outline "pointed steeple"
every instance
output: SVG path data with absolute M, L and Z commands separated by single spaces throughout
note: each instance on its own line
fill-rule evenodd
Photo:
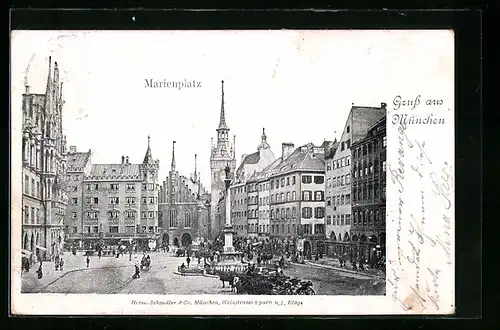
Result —
M 151 149 L 150 146 L 150 137 L 148 134 L 148 145 L 147 149 L 143 162 L 143 164 L 153 164 L 154 162 L 152 155 Z
M 268 143 L 267 142 L 267 137 L 265 133 L 265 128 L 263 128 L 261 139 L 262 139 L 260 144 L 258 148 L 258 150 L 262 149 L 266 149 L 270 147 Z
M 52 92 L 52 82 L 53 84 L 52 77 L 52 67 L 51 56 L 49 56 L 48 79 L 47 77 L 47 80 L 45 102 L 45 112 L 49 112 L 51 108 Z
M 198 182 L 197 169 L 197 154 L 195 154 L 195 166 L 193 179 L 195 183 Z
M 173 141 L 172 155 L 171 170 L 171 171 L 175 171 L 176 164 L 175 161 L 175 145 L 176 141 Z
M 220 120 L 219 125 L 217 130 L 229 130 L 226 123 L 225 118 L 224 98 L 224 82 L 223 80 L 221 81 L 222 87 L 221 108 L 220 115 Z

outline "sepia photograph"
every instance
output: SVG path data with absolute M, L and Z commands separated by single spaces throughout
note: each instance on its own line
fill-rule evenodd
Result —
M 444 234 L 424 230 L 432 211 L 424 214 L 424 188 L 416 198 L 406 196 L 404 205 L 415 203 L 416 210 L 403 214 L 402 194 L 412 187 L 410 173 L 427 175 L 425 166 L 438 164 L 432 155 L 441 153 L 410 134 L 415 126 L 424 137 L 441 139 L 431 131 L 443 127 L 453 133 L 453 108 L 433 112 L 453 101 L 453 39 L 447 31 L 282 31 L 12 31 L 12 88 L 12 273 L 13 303 L 29 298 L 17 308 L 37 313 L 27 301 L 46 302 L 61 293 L 78 304 L 79 299 L 108 299 L 109 295 L 127 298 L 127 306 L 141 312 L 160 304 L 163 309 L 213 307 L 258 304 L 260 311 L 273 301 L 216 300 L 252 296 L 282 296 L 287 304 L 299 309 L 305 299 L 340 297 L 381 299 L 402 312 L 439 305 L 447 287 L 439 284 L 453 269 L 433 268 L 419 261 L 439 255 L 443 268 L 451 260 L 453 213 L 447 213 Z M 438 176 L 429 170 L 431 178 L 453 177 L 452 157 Z M 398 291 L 415 275 L 416 286 L 408 284 L 409 295 L 400 299 Z M 444 183 L 430 180 L 439 191 L 453 205 L 452 194 L 442 189 Z M 428 245 L 419 248 L 408 238 L 415 234 Z M 423 45 L 437 45 L 434 52 L 418 52 Z M 403 73 L 414 82 L 427 81 L 416 86 L 402 78 Z M 181 295 L 199 300 L 178 300 Z M 408 156 L 418 148 L 419 156 Z M 434 110 L 418 112 L 423 106 Z

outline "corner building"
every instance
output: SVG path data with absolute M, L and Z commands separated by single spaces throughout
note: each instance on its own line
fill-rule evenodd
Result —
M 92 164 L 89 176 L 85 176 L 82 182 L 83 186 L 82 198 L 74 197 L 70 202 L 73 207 L 81 207 L 83 211 L 82 226 L 82 232 L 71 234 L 71 239 L 84 248 L 95 248 L 97 244 L 114 245 L 129 243 L 131 238 L 139 249 L 146 249 L 156 242 L 158 229 L 158 179 L 159 161 L 153 159 L 150 144 L 149 136 L 147 150 L 142 163 L 138 164 L 129 163 L 129 157 L 122 156 L 121 163 L 113 164 Z
M 41 94 L 30 93 L 30 87 L 26 81 L 25 92 L 22 96 L 22 196 L 21 226 L 23 254 L 32 254 L 43 260 L 49 259 L 61 253 L 65 239 L 64 220 L 68 199 L 66 185 L 66 138 L 63 134 L 62 115 L 64 101 L 62 91 L 64 86 L 59 80 L 59 69 L 56 61 L 52 69 L 51 57 L 49 57 L 47 82 L 45 93 Z
M 332 157 L 329 157 L 326 162 L 326 201 L 327 233 L 330 238 L 328 254 L 333 255 L 347 253 L 349 248 L 348 244 L 351 240 L 352 212 L 352 145 L 366 136 L 370 127 L 386 115 L 386 104 L 382 102 L 380 107 L 352 106 L 344 127 L 341 138 Z M 331 224 L 329 224 L 331 218 Z
M 352 202 L 353 222 L 351 226 L 352 241 L 359 241 L 362 245 L 362 252 L 366 260 L 373 261 L 375 252 L 380 250 L 381 256 L 385 255 L 386 229 L 386 153 L 387 146 L 386 128 L 386 118 L 385 116 L 368 129 L 366 136 L 356 142 L 352 146 L 353 153 L 352 188 Z

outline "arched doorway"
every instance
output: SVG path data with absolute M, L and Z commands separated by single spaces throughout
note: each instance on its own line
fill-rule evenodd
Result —
M 162 245 L 167 246 L 170 244 L 169 236 L 168 233 L 164 233 L 162 237 Z
M 186 247 L 191 245 L 192 243 L 192 241 L 191 234 L 186 232 L 182 234 L 181 239 L 182 246 Z
M 26 232 L 24 235 L 23 244 L 23 248 L 24 250 L 28 250 L 28 236 Z
M 311 259 L 312 255 L 312 249 L 310 241 L 304 241 L 304 257 Z
M 336 241 L 336 235 L 334 231 L 332 231 L 330 235 L 330 238 L 334 241 Z
M 176 247 L 179 247 L 179 238 L 177 237 L 175 237 L 173 241 L 173 245 Z

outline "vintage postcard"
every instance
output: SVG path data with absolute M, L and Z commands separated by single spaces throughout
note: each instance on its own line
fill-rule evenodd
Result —
M 447 30 L 394 30 L 142 31 L 15 31 L 11 34 L 11 313 L 29 315 L 180 315 L 326 315 L 453 314 L 455 309 L 454 232 L 454 33 Z

